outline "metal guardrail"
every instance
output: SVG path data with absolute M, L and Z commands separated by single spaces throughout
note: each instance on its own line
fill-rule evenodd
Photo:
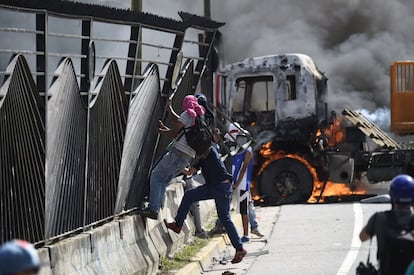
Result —
M 155 151 L 160 152 L 162 145 L 153 129 L 164 112 L 163 97 L 171 93 L 172 74 L 178 52 L 183 50 L 188 30 L 194 27 L 205 31 L 205 40 L 196 45 L 199 56 L 194 67 L 182 76 L 181 86 L 176 89 L 187 94 L 195 91 L 203 69 L 208 63 L 217 30 L 222 24 L 192 15 L 182 13 L 183 22 L 150 15 L 98 6 L 62 1 L 57 4 L 53 0 L 35 1 L 15 1 L 0 0 L 0 14 L 10 19 L 7 26 L 0 27 L 0 80 L 3 84 L 0 89 L 0 242 L 15 238 L 22 238 L 38 244 L 54 240 L 110 220 L 140 205 L 148 187 L 147 182 Z M 154 37 L 151 32 L 164 35 L 162 44 L 145 39 Z M 191 51 L 185 54 L 189 57 L 196 55 Z M 5 69 L 9 59 L 14 60 Z M 66 28 L 59 28 L 62 23 Z M 7 46 L 7 41 L 14 42 Z

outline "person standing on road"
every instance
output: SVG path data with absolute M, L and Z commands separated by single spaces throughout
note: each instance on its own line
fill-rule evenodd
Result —
M 174 177 L 178 176 L 181 170 L 188 166 L 191 160 L 195 157 L 196 153 L 187 143 L 185 135 L 180 133 L 186 128 L 188 128 L 194 125 L 196 116 L 202 117 L 205 112 L 205 108 L 198 104 L 197 98 L 192 95 L 187 95 L 184 99 L 182 105 L 183 112 L 178 116 L 172 108 L 170 100 L 167 109 L 175 121 L 174 127 L 172 128 L 167 127 L 162 121 L 159 121 L 159 133 L 166 135 L 174 139 L 167 148 L 167 151 L 156 164 L 151 173 L 150 180 L 150 187 L 148 200 L 149 202 L 147 207 L 138 210 L 138 214 L 151 219 L 157 219 L 159 210 L 168 184 Z
M 396 255 L 390 255 L 390 244 L 386 241 L 390 239 L 387 234 L 389 228 L 408 228 L 412 227 L 414 220 L 412 206 L 414 202 L 414 180 L 411 176 L 402 174 L 397 176 L 392 180 L 389 191 L 392 207 L 391 211 L 387 211 L 377 212 L 370 217 L 366 225 L 361 231 L 359 236 L 361 241 L 366 241 L 374 236 L 377 236 L 377 248 L 378 246 L 377 257 L 379 260 L 379 270 L 381 275 L 386 274 L 391 274 L 395 275 L 400 274 L 404 274 L 409 262 L 404 264 L 402 259 L 397 259 L 397 266 L 390 267 L 392 261 L 391 258 Z
M 236 263 L 240 262 L 247 253 L 242 244 L 236 228 L 231 218 L 230 211 L 230 199 L 232 195 L 232 177 L 227 171 L 215 146 L 212 145 L 208 154 L 204 159 L 200 159 L 197 163 L 182 172 L 188 175 L 194 175 L 200 168 L 206 182 L 207 183 L 185 192 L 177 212 L 174 222 L 168 222 L 164 220 L 166 227 L 176 233 L 180 233 L 185 220 L 192 204 L 196 201 L 214 199 L 218 216 L 222 224 L 225 228 L 233 247 L 236 249 L 235 255 L 231 262 Z
M 249 233 L 249 218 L 248 214 L 249 210 L 249 205 L 251 200 L 250 191 L 250 184 L 253 171 L 253 154 L 248 137 L 250 135 L 248 132 L 235 122 L 229 125 L 228 133 L 237 144 L 238 149 L 237 153 L 233 157 L 232 171 L 233 179 L 233 189 L 235 190 L 236 206 L 236 212 L 241 214 L 243 230 L 243 236 L 241 239 L 242 242 L 250 242 Z

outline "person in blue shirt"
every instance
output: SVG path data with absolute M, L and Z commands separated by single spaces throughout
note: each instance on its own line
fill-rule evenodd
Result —
M 250 146 L 251 142 L 249 139 L 250 133 L 241 127 L 237 122 L 233 122 L 229 126 L 227 135 L 227 139 L 231 139 L 235 142 L 238 149 L 235 155 L 232 157 L 232 162 L 233 187 L 235 194 L 234 200 L 236 200 L 235 208 L 237 213 L 240 213 L 242 221 L 243 231 L 243 236 L 241 239 L 242 242 L 250 242 L 249 233 L 249 219 L 251 224 L 252 232 L 260 237 L 264 237 L 257 229 L 258 225 L 256 219 L 256 215 L 254 211 L 250 191 L 250 184 L 252 179 L 254 162 L 252 147 Z
M 168 222 L 164 220 L 166 227 L 176 233 L 180 233 L 185 220 L 192 204 L 196 201 L 214 199 L 218 216 L 222 225 L 224 226 L 229 237 L 232 245 L 236 250 L 235 255 L 231 262 L 236 263 L 240 262 L 247 253 L 242 244 L 236 228 L 231 218 L 230 211 L 230 199 L 232 195 L 232 176 L 227 171 L 218 151 L 213 143 L 208 154 L 204 159 L 200 159 L 197 163 L 183 171 L 184 174 L 189 175 L 193 175 L 200 169 L 206 183 L 195 188 L 185 192 L 177 212 L 174 222 Z

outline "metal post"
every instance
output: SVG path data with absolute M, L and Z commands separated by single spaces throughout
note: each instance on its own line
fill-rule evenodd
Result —
M 142 49 L 141 45 L 142 39 L 141 35 L 138 35 L 137 45 L 135 59 L 135 69 L 134 76 L 139 75 L 141 75 L 141 63 L 142 53 Z M 131 0 L 131 10 L 134 11 L 142 12 L 142 0 Z M 133 77 L 132 82 L 131 92 L 138 86 L 136 81 Z
M 81 43 L 81 54 L 85 56 L 88 56 L 89 50 L 89 46 L 91 39 L 91 20 L 89 19 L 85 19 L 83 20 L 82 21 L 82 37 L 86 37 L 87 38 L 82 38 Z M 87 58 L 82 58 L 81 61 L 81 74 L 86 76 L 85 77 L 81 77 L 80 84 L 80 90 L 83 92 L 88 91 L 90 87 L 90 82 L 92 81 L 89 77 L 88 70 L 89 72 L 89 59 Z
M 204 0 L 204 16 L 209 19 L 211 19 L 211 11 L 210 0 Z

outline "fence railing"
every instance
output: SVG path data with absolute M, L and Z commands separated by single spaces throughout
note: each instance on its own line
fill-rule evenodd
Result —
M 138 206 L 148 189 L 147 181 L 153 160 L 160 154 L 166 142 L 159 138 L 156 132 L 157 122 L 164 114 L 164 99 L 171 91 L 173 69 L 179 52 L 183 51 L 186 65 L 180 76 L 182 85 L 177 88 L 177 98 L 182 98 L 183 93 L 193 93 L 211 55 L 218 27 L 223 24 L 185 13 L 181 14 L 183 21 L 162 18 L 152 15 L 85 4 L 62 1 L 18 1 L 20 6 L 14 6 L 14 1 L 0 0 L 0 16 L 8 23 L 0 28 L 0 79 L 2 84 L 0 91 L 0 242 L 15 238 L 23 238 L 35 243 L 47 242 L 110 220 Z M 205 39 L 196 43 L 192 42 L 191 28 L 204 30 Z M 195 44 L 195 48 L 183 47 L 184 43 Z M 195 66 L 189 56 L 196 57 Z

